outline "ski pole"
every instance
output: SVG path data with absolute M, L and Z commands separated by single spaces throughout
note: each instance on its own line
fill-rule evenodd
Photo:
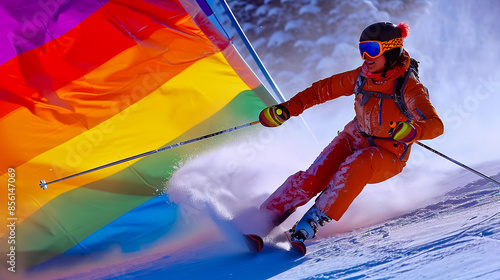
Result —
M 260 121 L 256 121 L 238 126 L 199 137 L 188 140 L 171 145 L 160 148 L 143 153 L 110 163 L 78 173 L 49 182 L 47 182 L 44 180 L 40 180 L 40 186 L 43 190 L 47 190 L 47 185 L 58 182 L 92 172 L 99 170 L 122 163 L 153 154 L 174 148 L 198 141 L 215 136 L 236 130 L 257 124 Z
M 436 154 L 460 166 L 475 174 L 496 184 L 500 186 L 500 182 L 472 168 L 453 159 L 430 147 L 418 141 L 415 141 L 415 143 Z

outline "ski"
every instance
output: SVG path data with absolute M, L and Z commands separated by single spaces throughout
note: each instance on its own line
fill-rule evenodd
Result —
M 258 253 L 262 250 L 264 246 L 264 242 L 262 238 L 262 237 L 259 236 L 254 234 L 243 234 L 244 239 L 246 244 L 248 248 L 251 252 Z M 289 240 L 290 245 L 290 249 L 288 251 L 297 253 L 302 255 L 306 255 L 307 249 L 306 251 L 306 247 L 304 243 L 300 241 L 293 241 Z
M 258 253 L 261 251 L 264 245 L 263 239 L 259 236 L 254 234 L 243 234 L 244 239 L 246 244 L 251 252 Z
M 291 249 L 289 250 L 303 255 L 306 255 L 307 252 L 305 244 L 301 241 L 291 241 L 290 243 L 291 245 Z
M 307 252 L 305 244 L 301 241 L 296 241 L 292 240 L 291 234 L 293 231 L 291 230 L 289 231 L 287 231 L 284 233 L 287 238 L 287 239 L 289 242 L 291 247 L 290 250 L 291 251 L 298 253 L 302 255 L 306 255 Z

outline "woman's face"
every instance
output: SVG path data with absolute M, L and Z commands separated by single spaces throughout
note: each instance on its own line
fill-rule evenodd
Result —
M 385 56 L 383 55 L 380 56 L 374 59 L 368 57 L 366 60 L 368 66 L 368 70 L 372 73 L 378 73 L 382 72 L 385 66 L 386 60 Z

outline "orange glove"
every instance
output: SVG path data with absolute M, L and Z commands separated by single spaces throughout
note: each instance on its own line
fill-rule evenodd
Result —
M 290 118 L 290 114 L 287 108 L 280 104 L 278 105 L 274 105 L 263 110 L 261 112 L 259 115 L 259 120 L 262 125 L 268 127 L 275 127 L 279 126 L 283 123 Z
M 415 128 L 411 123 L 407 122 L 397 122 L 392 121 L 389 125 L 393 128 L 389 131 L 389 133 L 394 140 L 402 142 L 410 142 L 414 140 L 417 134 L 417 132 Z

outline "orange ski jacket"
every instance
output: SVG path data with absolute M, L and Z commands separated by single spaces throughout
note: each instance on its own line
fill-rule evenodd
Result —
M 310 87 L 298 93 L 287 102 L 282 103 L 289 111 L 291 116 L 297 116 L 308 108 L 342 96 L 347 96 L 355 94 L 355 85 L 363 67 L 357 69 L 334 75 L 330 77 L 316 82 Z M 357 94 L 354 105 L 356 116 L 353 122 L 359 132 L 378 138 L 389 138 L 390 121 L 408 121 L 392 99 L 383 99 L 372 96 L 365 104 L 361 105 L 362 94 Z M 435 138 L 444 132 L 444 126 L 435 109 L 430 102 L 427 90 L 420 82 L 413 72 L 406 82 L 403 94 L 406 105 L 414 118 L 413 125 L 417 132 L 415 140 L 422 140 Z M 375 84 L 372 79 L 366 78 L 363 90 L 379 92 L 389 95 L 393 94 L 395 84 L 399 76 L 404 76 L 410 65 L 410 57 L 404 50 L 401 61 L 394 67 L 399 74 L 381 84 Z M 400 145 L 391 139 L 376 139 L 377 146 L 386 148 L 399 156 L 403 154 L 404 145 Z

